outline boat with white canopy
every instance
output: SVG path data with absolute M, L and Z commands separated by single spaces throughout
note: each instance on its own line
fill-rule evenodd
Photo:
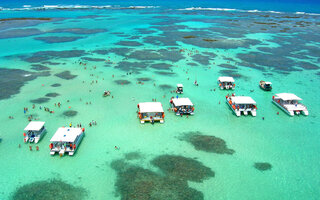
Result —
M 302 99 L 294 94 L 290 93 L 279 93 L 272 97 L 272 102 L 284 111 L 291 116 L 298 115 L 301 113 L 307 116 L 309 114 L 308 111 L 307 107 L 298 101 L 301 101 Z
M 189 114 L 192 115 L 194 114 L 194 106 L 190 99 L 188 98 L 171 98 L 170 102 L 171 106 L 176 114 L 177 115 Z
M 60 127 L 53 136 L 50 141 L 51 142 L 49 146 L 51 150 L 50 151 L 50 155 L 54 155 L 57 151 L 61 157 L 62 156 L 66 153 L 67 153 L 71 156 L 73 156 L 79 145 L 81 141 L 84 136 L 84 128 L 78 128 L 64 127 Z
M 233 77 L 229 77 L 224 76 L 220 77 L 218 79 L 218 84 L 221 90 L 222 89 L 230 89 L 234 90 L 235 88 L 234 80 Z
M 176 93 L 181 94 L 183 94 L 183 85 L 181 84 L 177 84 L 177 86 Z
M 25 127 L 24 131 L 25 131 L 23 134 L 25 143 L 28 142 L 32 143 L 33 142 L 38 143 L 41 138 L 42 138 L 45 133 L 46 130 L 44 126 L 45 122 L 39 121 L 32 121 Z
M 161 103 L 159 102 L 142 102 L 144 103 L 140 103 L 137 105 L 138 109 L 138 116 L 140 120 L 141 123 L 149 122 L 154 123 L 155 121 L 159 121 L 160 123 L 164 123 L 164 117 L 165 117 L 163 108 Z
M 251 97 L 247 96 L 237 96 L 233 95 L 231 96 L 227 95 L 226 98 L 227 103 L 229 106 L 238 117 L 242 115 L 240 114 L 246 115 L 250 114 L 248 113 L 250 112 L 252 116 L 256 116 L 256 112 L 257 108 L 256 103 Z

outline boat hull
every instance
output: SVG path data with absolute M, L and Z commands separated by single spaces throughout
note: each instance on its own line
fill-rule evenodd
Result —
M 294 112 L 292 110 L 291 112 L 286 109 L 279 104 L 277 102 L 273 100 L 272 102 L 278 107 L 290 116 L 294 116 Z

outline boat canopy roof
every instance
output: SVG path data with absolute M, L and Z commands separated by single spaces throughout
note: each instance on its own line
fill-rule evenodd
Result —
M 280 94 L 276 94 L 276 96 L 285 101 L 292 100 L 302 100 L 302 99 L 294 94 L 290 93 L 278 93 Z
M 269 85 L 273 85 L 272 84 L 271 82 L 265 82 L 265 84 Z
M 253 104 L 255 105 L 256 103 L 251 97 L 247 96 L 234 96 L 236 97 L 231 97 L 233 103 L 234 102 L 236 104 Z
M 40 129 L 44 126 L 45 122 L 39 121 L 31 121 L 25 128 L 24 130 L 27 131 L 37 131 L 42 130 Z
M 223 82 L 235 82 L 233 78 L 234 77 L 229 77 L 221 76 L 223 77 L 219 77 L 218 80 L 218 81 Z
M 82 133 L 82 129 L 80 128 L 74 128 L 64 127 L 60 127 L 56 132 L 52 138 L 51 138 L 50 142 L 74 142 L 77 137 L 78 136 Z
M 183 84 L 177 84 L 177 87 L 183 87 Z
M 172 99 L 172 100 L 175 106 L 193 106 L 193 105 L 189 98 L 176 98 Z
M 160 102 L 146 102 L 142 103 L 139 103 L 139 110 L 141 113 L 156 112 L 164 112 L 162 105 Z

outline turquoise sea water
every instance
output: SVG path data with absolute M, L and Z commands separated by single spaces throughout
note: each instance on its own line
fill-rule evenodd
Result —
M 50 199 L 65 191 L 57 186 L 64 183 L 77 187 L 69 190 L 72 198 L 79 199 L 277 199 L 319 199 L 319 152 L 319 115 L 320 107 L 318 103 L 320 55 L 319 15 L 290 12 L 265 12 L 237 10 L 223 11 L 214 9 L 164 8 L 160 6 L 138 9 L 123 7 L 75 9 L 1 10 L 0 35 L 0 107 L 1 111 L 0 150 L 0 199 L 44 199 L 40 196 L 29 197 L 33 191 Z M 74 157 L 49 156 L 49 141 L 59 126 L 65 126 L 72 122 L 74 126 L 80 122 L 86 129 L 86 134 Z M 236 117 L 224 102 L 228 91 L 219 91 L 216 81 L 220 75 L 233 76 L 236 80 L 235 94 L 251 96 L 258 104 L 257 117 Z M 310 115 L 290 117 L 271 103 L 272 94 L 289 91 L 303 98 L 303 103 L 308 107 Z M 165 124 L 140 124 L 136 114 L 138 102 L 152 101 L 153 98 L 162 103 L 165 111 Z M 168 111 L 170 97 L 177 94 L 171 93 L 177 83 L 183 83 L 185 92 L 182 97 L 189 97 L 195 105 L 195 116 L 179 117 Z M 195 148 L 186 138 L 191 134 L 221 138 L 234 153 L 208 152 Z M 47 133 L 38 144 L 23 144 L 23 131 L 30 115 L 46 122 Z M 273 92 L 265 92 L 259 89 L 258 84 L 261 79 L 273 82 Z M 272 168 L 264 171 L 255 168 L 254 163 L 270 163 Z M 103 90 L 110 90 L 113 97 L 102 98 Z M 182 196 L 186 188 L 199 195 Z M 65 116 L 64 111 L 77 111 L 75 116 Z M 53 114 L 40 110 L 40 106 L 54 110 Z M 185 175 L 167 172 L 186 169 Z M 163 161 L 168 171 L 156 163 L 157 159 Z M 180 162 L 178 158 L 189 159 L 192 164 Z M 87 124 L 94 119 L 98 125 L 91 127 Z M 206 169 L 213 171 L 215 175 L 202 173 Z M 56 93 L 57 97 L 45 97 L 49 93 Z M 184 178 L 190 174 L 200 179 Z M 23 107 L 28 107 L 29 111 L 24 115 Z M 54 104 L 59 102 L 63 105 L 59 109 Z M 196 80 L 199 84 L 198 88 L 192 84 Z M 29 146 L 33 146 L 33 151 L 29 151 Z M 71 197 L 66 195 L 58 199 Z

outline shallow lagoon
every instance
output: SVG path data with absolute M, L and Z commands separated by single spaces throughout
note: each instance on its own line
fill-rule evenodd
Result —
M 7 73 L 0 73 L 1 98 L 0 102 L 1 116 L 0 147 L 1 199 L 19 199 L 24 188 L 29 188 L 31 184 L 48 189 L 49 193 L 64 188 L 51 186 L 60 183 L 72 192 L 60 198 L 107 199 L 129 199 L 128 195 L 137 195 L 136 199 L 148 199 L 148 194 L 155 194 L 163 199 L 171 198 L 187 199 L 315 199 L 320 195 L 318 190 L 319 180 L 319 122 L 317 98 L 319 79 L 319 16 L 310 15 L 206 11 L 168 10 L 160 8 L 146 9 L 127 9 L 24 11 L 23 16 L 32 18 L 39 15 L 51 20 L 29 19 L 7 20 L 0 27 L 3 33 L 0 42 L 0 67 Z M 182 96 L 189 97 L 196 106 L 194 116 L 180 118 L 167 110 L 164 124 L 140 124 L 136 114 L 138 103 L 155 99 L 161 102 L 165 110 L 169 109 L 169 100 L 177 83 L 183 83 L 186 91 Z M 86 135 L 74 157 L 49 156 L 49 141 L 58 127 L 67 125 L 72 122 L 74 126 L 79 123 L 86 127 Z M 257 117 L 236 117 L 225 103 L 225 96 L 228 92 L 219 90 L 215 80 L 222 75 L 233 75 L 236 80 L 236 94 L 251 96 L 258 104 Z M 272 94 L 281 92 L 291 92 L 300 96 L 308 107 L 310 115 L 290 117 L 271 103 Z M 29 144 L 23 144 L 23 131 L 30 115 L 46 122 L 47 134 L 37 145 L 32 144 L 34 151 L 29 151 Z M 265 92 L 259 89 L 258 84 L 261 79 L 274 82 L 273 92 Z M 180 165 L 183 170 L 198 178 L 181 178 L 173 173 L 177 170 L 170 165 Z M 1 18 L 11 18 L 18 12 L 12 11 L 1 11 Z M 103 90 L 110 90 L 113 97 L 102 97 Z M 55 111 L 52 115 L 38 107 L 47 107 Z M 191 196 L 179 196 L 179 191 L 187 190 Z M 66 40 L 65 37 L 82 37 L 74 41 Z M 121 187 L 129 187 L 131 193 L 124 193 Z M 97 121 L 97 125 L 92 127 L 88 125 L 91 120 Z M 23 114 L 23 107 L 29 107 L 29 112 Z M 202 174 L 193 174 L 197 166 Z M 189 139 L 191 133 L 196 133 L 197 138 Z M 192 85 L 195 79 L 200 83 L 198 87 Z M 222 145 L 219 150 L 209 145 Z M 59 102 L 63 105 L 59 108 L 53 105 Z M 140 187 L 130 187 L 135 183 L 139 183 Z M 141 179 L 150 182 L 141 184 Z M 113 146 L 118 146 L 121 150 L 115 150 Z M 58 37 L 62 40 L 51 42 Z M 31 109 L 34 101 L 36 108 Z M 201 22 L 198 28 L 195 22 Z M 32 29 L 27 32 L 20 29 Z M 127 186 L 123 180 L 129 180 Z M 34 150 L 39 145 L 39 151 Z

